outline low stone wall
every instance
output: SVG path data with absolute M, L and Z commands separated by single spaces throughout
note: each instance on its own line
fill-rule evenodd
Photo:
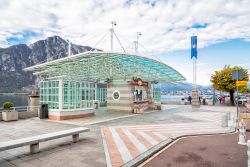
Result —
M 36 111 L 31 111 L 29 112 L 18 112 L 18 118 L 21 119 L 25 119 L 34 117 L 38 117 L 38 112 Z

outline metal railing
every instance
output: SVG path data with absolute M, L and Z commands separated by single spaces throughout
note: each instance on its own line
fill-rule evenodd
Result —
M 40 107 L 41 106 L 19 106 L 17 107 L 11 107 L 10 109 L 14 111 L 21 112 L 34 111 L 38 111 Z M 0 108 L 0 112 L 4 110 L 4 108 Z

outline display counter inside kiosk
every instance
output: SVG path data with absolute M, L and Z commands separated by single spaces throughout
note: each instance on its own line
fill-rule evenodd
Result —
M 140 79 L 130 82 L 131 86 L 131 90 L 133 94 L 133 112 L 136 113 L 142 113 L 149 108 L 149 105 L 152 104 L 152 99 L 150 93 L 150 88 L 148 82 L 144 82 Z

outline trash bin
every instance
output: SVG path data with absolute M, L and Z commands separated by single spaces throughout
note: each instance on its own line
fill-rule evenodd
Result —
M 96 102 L 98 101 L 94 102 L 94 107 L 92 108 L 97 109 L 98 109 L 98 102 Z
M 203 101 L 203 105 L 206 105 L 206 99 L 204 97 Z
M 44 119 L 48 118 L 48 104 L 42 104 L 40 108 L 39 117 L 40 119 Z

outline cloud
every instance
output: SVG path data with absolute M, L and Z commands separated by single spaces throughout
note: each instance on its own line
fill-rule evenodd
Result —
M 209 0 L 211 1 L 204 0 L 126 0 L 70 0 L 49 0 L 51 1 L 37 0 L 33 1 L 27 0 L 0 0 L 0 47 L 5 47 L 20 42 L 31 43 L 39 39 L 43 39 L 49 36 L 58 35 L 68 39 L 77 44 L 94 46 L 101 37 L 107 32 L 110 27 L 110 22 L 113 20 L 117 21 L 117 26 L 115 26 L 115 30 L 124 46 L 129 52 L 133 52 L 134 48 L 133 41 L 136 40 L 136 33 L 141 32 L 139 51 L 141 54 L 158 59 L 156 55 L 161 55 L 162 53 L 190 48 L 190 37 L 193 33 L 198 36 L 198 48 L 202 48 L 217 43 L 235 39 L 242 39 L 246 41 L 250 41 L 250 0 Z M 97 47 L 104 50 L 110 50 L 108 35 Z M 121 47 L 116 40 L 113 46 L 115 50 L 122 51 Z M 35 32 L 37 35 L 24 35 L 28 32 Z
M 79 0 L 74 0 L 70 1 L 64 0 L 56 0 L 46 1 L 38 0 L 34 1 L 26 0 L 8 0 L 10 1 L 1 0 L 0 21 L 1 26 L 0 31 L 8 31 L 11 33 L 20 33 L 26 30 L 38 32 L 41 37 L 55 35 L 60 35 L 70 39 L 74 42 L 85 45 L 93 45 L 98 41 L 83 42 L 97 32 L 101 35 L 110 27 L 110 20 L 116 20 L 118 24 L 116 30 L 125 37 L 128 41 L 133 42 L 136 37 L 136 32 L 140 31 L 144 35 L 140 38 L 140 42 L 151 51 L 157 53 L 173 50 L 185 49 L 189 47 L 189 36 L 193 33 L 199 36 L 199 47 L 203 47 L 215 43 L 231 39 L 240 38 L 250 40 L 250 7 L 250 1 L 246 0 L 212 0 L 208 2 L 204 0 L 181 0 L 177 1 L 173 0 L 166 1 L 144 0 L 119 0 L 115 1 L 105 0 L 87 0 L 83 1 Z M 108 40 L 99 47 L 108 51 Z M 7 36 L 0 36 L 1 43 L 6 40 Z M 114 48 L 120 49 L 117 42 Z

